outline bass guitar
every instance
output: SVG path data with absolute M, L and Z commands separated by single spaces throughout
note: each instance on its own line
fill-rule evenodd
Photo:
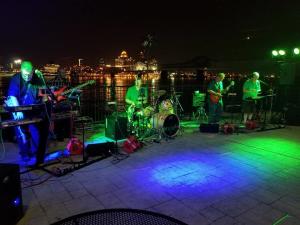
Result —
M 216 104 L 217 103 L 219 102 L 222 97 L 223 96 L 218 96 L 211 93 L 210 94 L 210 101 Z M 231 87 L 235 85 L 234 81 L 231 81 L 229 85 L 224 89 L 221 91 L 219 88 L 218 93 L 223 94 L 225 94 Z

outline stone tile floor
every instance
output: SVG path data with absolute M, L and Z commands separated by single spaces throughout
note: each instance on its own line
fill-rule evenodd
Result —
M 35 225 L 46 225 L 76 214 L 95 210 L 113 208 L 128 208 L 143 209 L 168 215 L 191 225 L 221 225 L 242 224 L 246 225 L 289 224 L 300 224 L 300 127 L 288 127 L 284 129 L 235 135 L 205 134 L 197 131 L 186 133 L 172 140 L 164 141 L 147 145 L 126 159 L 114 164 L 111 157 L 107 158 L 62 177 L 52 177 L 41 171 L 35 171 L 22 175 L 23 195 L 25 214 L 18 224 Z M 39 181 L 47 180 L 39 185 L 29 187 L 33 178 Z

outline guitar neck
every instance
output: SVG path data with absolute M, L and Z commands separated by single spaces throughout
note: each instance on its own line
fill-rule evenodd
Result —
M 223 91 L 223 93 L 227 93 L 225 92 L 229 91 L 229 89 L 234 85 L 232 84 L 228 85 Z
M 79 89 L 90 84 L 89 82 L 85 83 L 84 83 L 75 87 L 61 93 L 61 95 L 65 95 L 70 93 L 77 89 Z

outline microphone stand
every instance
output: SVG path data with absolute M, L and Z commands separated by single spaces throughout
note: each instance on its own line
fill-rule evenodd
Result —
M 139 91 L 140 95 L 139 93 L 139 97 L 141 97 L 141 112 L 140 116 L 142 116 L 142 118 L 141 123 L 143 124 L 140 124 L 142 126 L 142 130 L 141 131 L 143 135 L 145 130 L 144 126 L 145 120 L 143 113 L 144 109 L 144 99 L 145 95 L 144 90 L 143 88 L 145 87 L 141 87 Z M 139 122 L 140 123 L 140 119 Z
M 37 77 L 41 79 L 43 83 L 46 88 L 46 89 L 49 93 L 52 99 L 55 99 L 53 100 L 57 101 L 57 99 L 53 92 L 52 91 L 47 84 L 42 73 L 40 71 L 36 70 L 35 73 L 37 76 Z

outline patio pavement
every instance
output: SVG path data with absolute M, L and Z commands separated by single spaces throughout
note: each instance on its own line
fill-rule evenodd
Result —
M 174 139 L 148 145 L 116 164 L 112 163 L 112 157 L 107 158 L 62 177 L 54 177 L 42 171 L 34 171 L 22 175 L 23 197 L 25 212 L 24 216 L 17 225 L 47 225 L 73 215 L 89 211 L 113 208 L 126 208 L 143 209 L 168 215 L 191 225 L 220 225 L 243 224 L 247 225 L 288 224 L 300 224 L 300 127 L 288 127 L 283 129 L 261 132 L 228 135 L 200 133 L 197 129 L 184 133 Z M 6 143 L 7 149 L 6 159 L 10 158 L 16 148 L 14 144 Z M 32 179 L 45 182 L 31 187 Z

